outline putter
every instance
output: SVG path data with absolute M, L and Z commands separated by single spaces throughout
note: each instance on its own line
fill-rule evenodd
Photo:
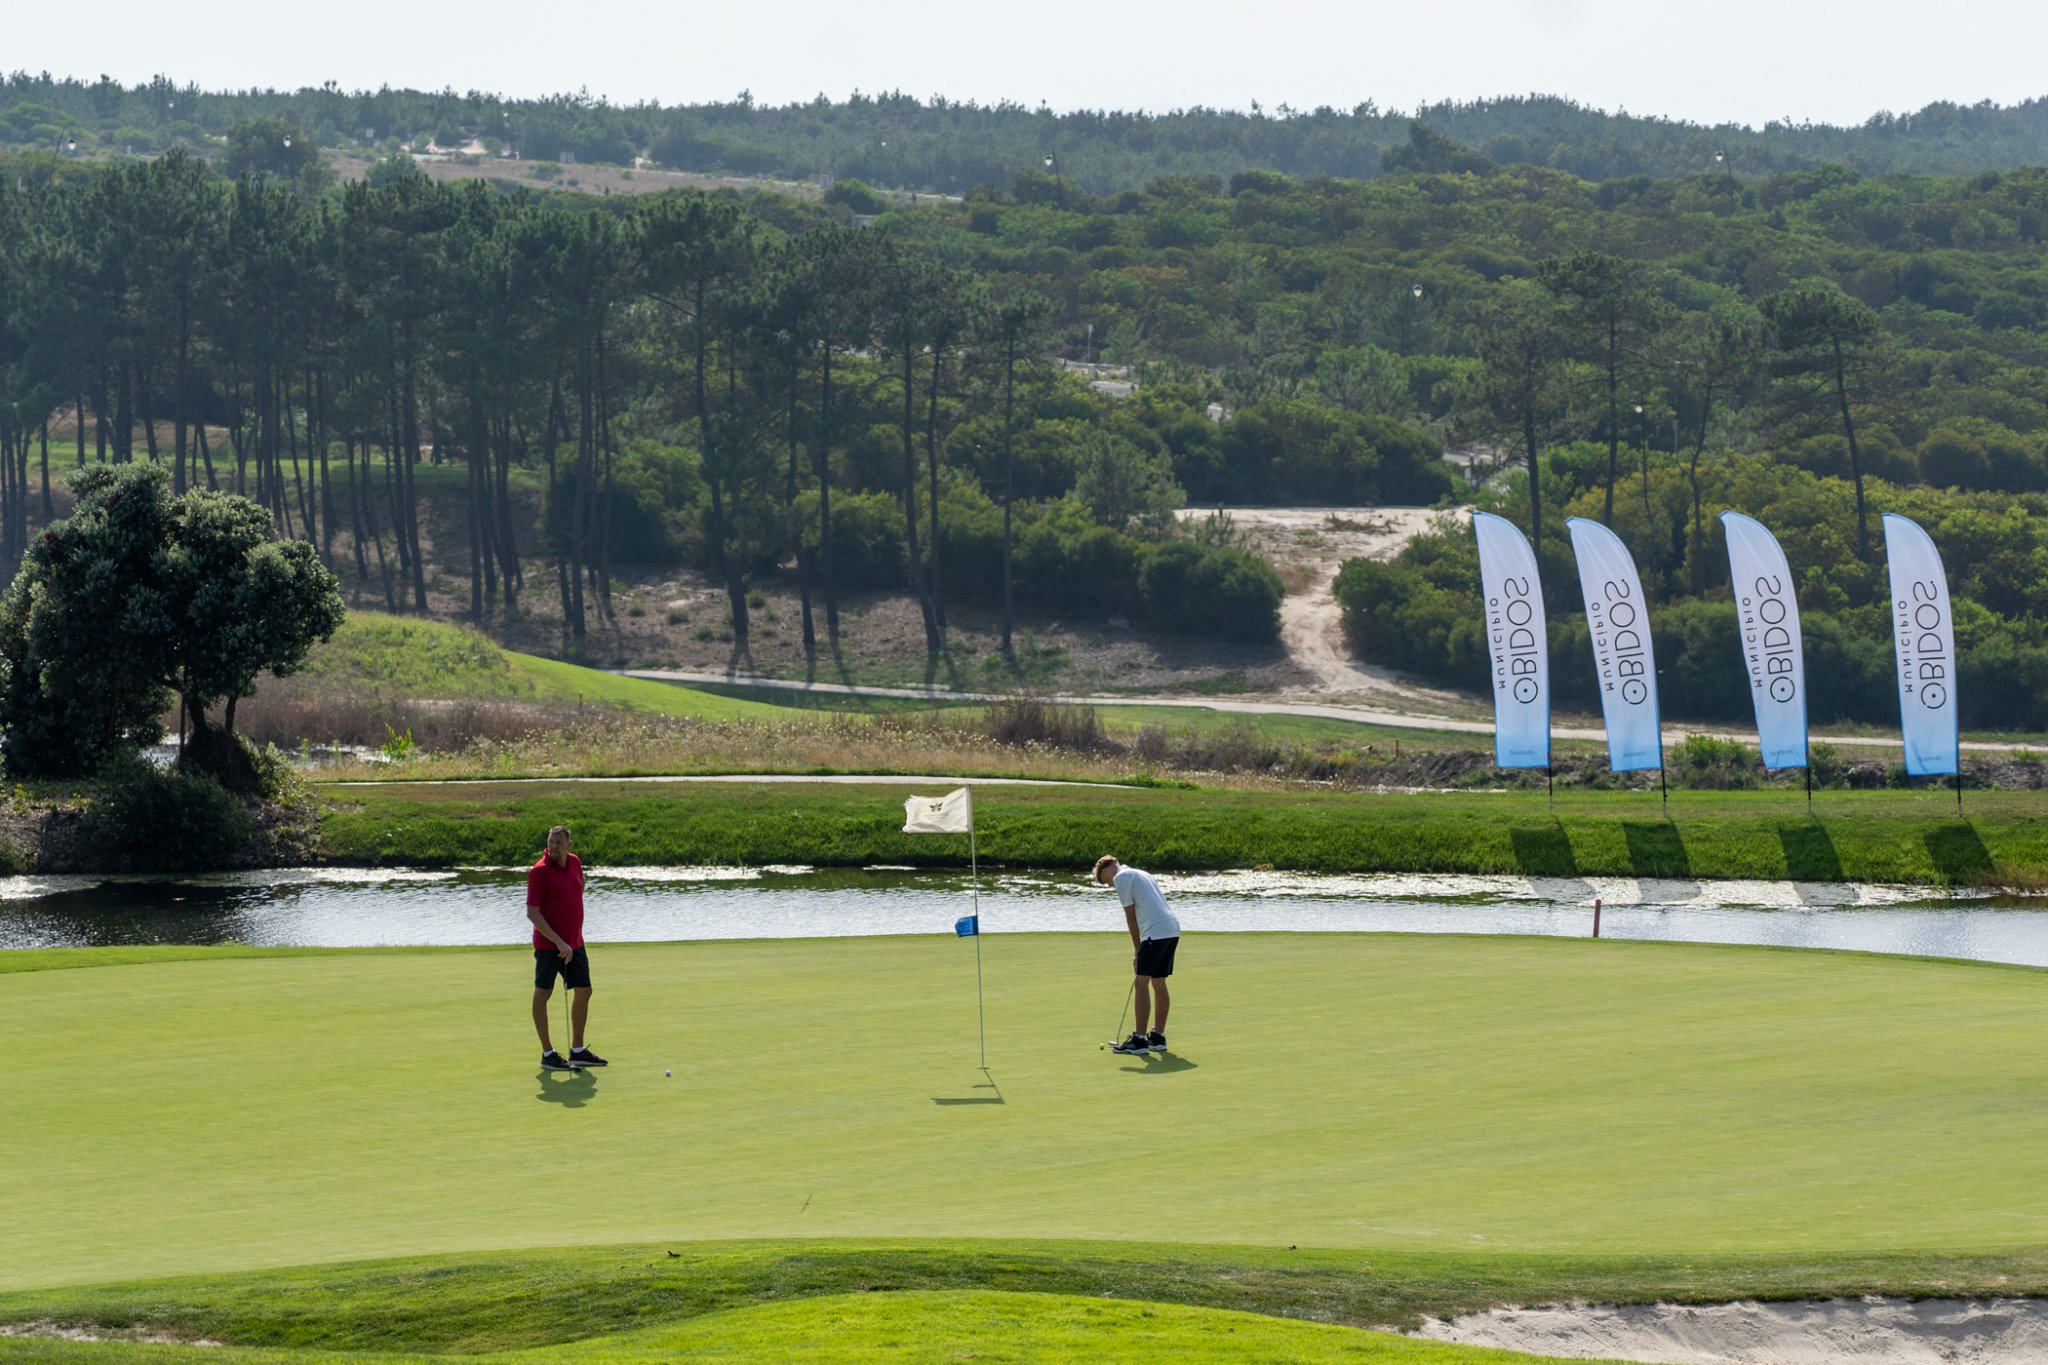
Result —
M 1125 1001 L 1123 1010 L 1120 1014 L 1115 1033 L 1110 1041 L 1101 1044 L 1099 1050 L 1106 1050 L 1112 1047 L 1121 1040 L 1122 1023 L 1128 1013 L 1131 1002 L 1134 997 L 1136 977 L 1134 976 Z
M 572 1067 L 580 1072 L 582 1068 L 573 1062 L 573 993 L 564 976 L 561 983 L 561 990 L 564 1006 L 563 1028 L 565 1036 L 564 1041 L 571 1043 L 571 1048 L 564 1050 L 563 1055 L 571 1060 Z

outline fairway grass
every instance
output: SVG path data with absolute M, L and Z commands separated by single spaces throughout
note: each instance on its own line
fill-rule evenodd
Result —
M 616 1064 L 578 1076 L 539 1073 L 525 1007 L 531 957 L 523 950 L 119 954 L 95 968 L 86 949 L 0 976 L 0 1004 L 31 1046 L 11 1059 L 0 1133 L 15 1178 L 0 1238 L 0 1290 L 413 1254 L 721 1238 L 1078 1239 L 1352 1251 L 1353 1270 L 1387 1256 L 1465 1258 L 1493 1276 L 1535 1259 L 1692 1266 L 1693 1258 L 1815 1267 L 1869 1260 L 1888 1284 L 1948 1255 L 2032 1265 L 2048 1239 L 2048 1054 L 2037 1045 L 2048 975 L 2028 969 L 1847 954 L 1589 940 L 1232 934 L 1190 940 L 1176 982 L 1172 1055 L 1141 1061 L 1102 1052 L 1129 978 L 1120 934 L 989 936 L 984 943 L 990 1075 L 976 1070 L 973 945 L 933 937 L 597 946 L 592 1042 Z
M 1976 792 L 1960 820 L 1948 793 L 1911 791 L 1825 792 L 1810 814 L 1797 792 L 1673 792 L 1667 819 L 1649 793 L 1560 793 L 1553 806 L 1533 792 L 1371 792 L 1081 785 L 983 788 L 975 794 L 980 857 L 996 865 L 1085 867 L 1106 851 L 1155 870 L 1269 867 L 1301 871 L 1502 874 L 1547 878 L 1618 877 L 1894 882 L 1958 886 L 2035 886 L 2048 876 L 2048 792 Z M 429 866 L 518 864 L 532 860 L 547 827 L 567 820 L 592 865 L 773 864 L 967 866 L 966 841 L 901 833 L 902 786 L 821 785 L 765 777 L 733 783 L 543 779 L 454 783 L 324 783 L 323 859 L 339 863 Z M 964 779 L 934 777 L 934 791 Z
M 329 686 L 413 698 L 527 701 L 579 704 L 713 721 L 780 718 L 789 712 L 762 703 L 645 680 L 506 650 L 472 627 L 369 612 L 351 612 L 333 638 L 312 649 L 304 673 L 312 681 Z

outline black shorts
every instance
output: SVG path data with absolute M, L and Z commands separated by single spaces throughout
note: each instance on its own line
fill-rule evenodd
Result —
M 557 948 L 535 949 L 535 989 L 550 990 L 555 986 L 558 974 L 564 984 L 571 988 L 590 989 L 591 981 L 587 948 L 580 946 L 574 950 L 572 958 L 564 963 Z
M 1135 975 L 1157 978 L 1164 978 L 1172 976 L 1178 936 L 1157 940 L 1146 940 L 1141 944 L 1136 957 Z

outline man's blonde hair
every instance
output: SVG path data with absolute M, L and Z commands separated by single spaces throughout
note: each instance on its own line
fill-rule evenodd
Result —
M 1092 874 L 1099 879 L 1105 867 L 1112 865 L 1120 865 L 1120 860 L 1113 855 L 1105 854 L 1096 861 Z

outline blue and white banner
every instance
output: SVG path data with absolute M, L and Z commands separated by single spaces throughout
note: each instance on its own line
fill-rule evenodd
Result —
M 1945 572 L 1936 546 L 1920 526 L 1904 517 L 1888 513 L 1883 516 L 1891 594 L 1902 732 L 1907 770 L 1912 775 L 1945 775 L 1959 772 L 1959 745 L 1953 617 Z
M 1794 581 L 1781 548 L 1769 530 L 1753 519 L 1730 510 L 1722 514 L 1743 651 L 1755 712 L 1763 765 L 1770 770 L 1808 765 L 1808 718 L 1801 629 Z
M 1472 520 L 1478 547 L 1495 709 L 1497 768 L 1548 767 L 1551 761 L 1549 728 L 1550 710 L 1546 625 L 1537 562 L 1526 538 L 1514 524 L 1493 514 L 1474 512 Z
M 1661 725 L 1654 655 L 1648 620 L 1647 602 L 1634 561 L 1625 544 L 1605 525 L 1582 518 L 1570 518 L 1568 526 L 1578 566 L 1610 754 L 1610 769 L 1616 772 L 1663 768 Z

